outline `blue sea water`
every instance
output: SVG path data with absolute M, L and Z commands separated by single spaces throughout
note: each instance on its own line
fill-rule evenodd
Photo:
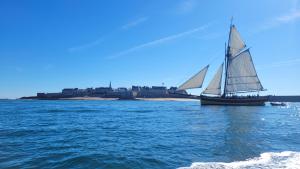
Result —
M 213 106 L 201 106 L 198 102 L 160 101 L 44 101 L 22 100 L 1 100 L 0 105 L 0 168 L 77 168 L 132 169 L 149 168 L 153 169 L 195 168 L 300 168 L 300 104 L 290 103 L 284 107 L 273 107 L 268 105 L 263 107 L 235 107 Z

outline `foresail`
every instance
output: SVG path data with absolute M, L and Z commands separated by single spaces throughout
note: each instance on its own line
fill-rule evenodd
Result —
M 209 66 L 208 64 L 206 67 L 201 70 L 201 71 L 196 74 L 191 78 L 180 86 L 179 87 L 177 90 L 183 90 L 197 88 L 201 88 L 205 77 Z
M 229 41 L 230 53 L 231 58 L 232 57 L 234 57 L 246 47 L 246 45 L 242 39 L 239 33 L 234 25 L 231 26 Z
M 203 94 L 204 94 L 221 95 L 221 87 L 222 81 L 223 67 L 223 63 L 219 68 L 217 72 L 212 80 L 209 84 L 207 88 L 204 90 Z
M 248 49 L 233 58 L 229 58 L 228 62 L 227 75 L 227 82 L 225 88 L 226 93 L 245 92 L 258 91 L 262 91 L 263 87 L 260 82 L 255 69 L 249 49 Z

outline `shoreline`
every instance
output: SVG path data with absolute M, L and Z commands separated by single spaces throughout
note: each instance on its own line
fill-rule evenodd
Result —
M 136 98 L 136 100 L 147 101 L 200 101 L 200 99 L 188 98 Z
M 110 100 L 108 101 L 114 100 L 118 100 L 118 98 L 108 98 L 94 97 L 73 97 L 71 98 L 64 98 L 54 99 L 57 100 Z
M 35 96 L 31 96 L 29 97 L 25 97 L 17 98 L 17 100 L 111 100 L 109 101 L 116 100 L 121 100 L 123 99 L 116 98 L 112 98 L 94 97 L 87 96 L 85 97 L 80 97 L 62 98 L 40 98 Z M 200 98 L 195 96 L 193 97 L 185 97 L 179 98 L 181 97 L 176 98 L 176 97 L 157 98 L 141 98 L 129 99 L 127 100 L 144 101 L 200 101 Z M 285 95 L 286 96 L 267 96 L 269 97 L 268 102 L 300 102 L 300 95 L 293 95 L 289 96 Z M 16 100 L 14 99 L 0 99 L 3 100 Z
M 128 99 L 131 101 L 199 101 L 199 99 L 189 98 L 138 98 L 134 99 Z M 117 98 L 108 98 L 92 97 L 76 97 L 72 98 L 66 98 L 56 99 L 59 100 L 105 100 L 109 101 L 120 100 Z

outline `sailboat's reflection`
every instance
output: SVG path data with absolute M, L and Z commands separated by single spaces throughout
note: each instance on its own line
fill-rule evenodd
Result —
M 220 156 L 224 159 L 228 159 L 225 161 L 235 161 L 242 160 L 257 156 L 261 153 L 264 145 L 263 140 L 263 135 L 259 134 L 264 125 L 262 122 L 259 114 L 261 107 L 224 107 L 224 115 L 227 119 L 227 123 L 226 127 L 224 131 L 223 143 L 216 146 L 214 151 L 215 155 Z

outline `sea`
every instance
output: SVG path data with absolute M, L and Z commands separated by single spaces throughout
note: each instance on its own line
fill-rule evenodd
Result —
M 133 169 L 258 169 L 300 169 L 300 103 L 289 103 L 284 107 L 267 105 L 259 107 L 203 106 L 197 101 L 97 101 L 93 100 L 85 101 L 7 100 L 0 100 L 0 168 L 62 168 Z

